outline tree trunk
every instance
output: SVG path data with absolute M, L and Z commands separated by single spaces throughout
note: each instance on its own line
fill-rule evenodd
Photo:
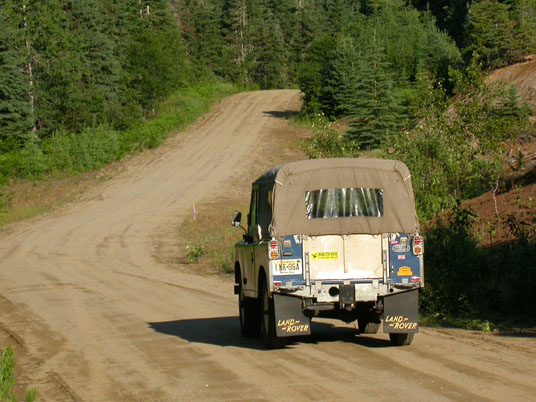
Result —
M 33 127 L 32 126 L 32 131 L 34 134 L 37 130 L 35 114 L 35 105 L 34 84 L 34 80 L 32 66 L 31 48 L 30 44 L 28 31 L 27 26 L 27 12 L 26 10 L 27 0 L 23 0 L 22 8 L 23 14 L 23 21 L 24 31 L 25 43 L 27 54 L 27 72 L 29 83 L 29 90 L 28 94 L 30 99 L 30 110 Z M 33 140 L 37 137 L 35 133 Z

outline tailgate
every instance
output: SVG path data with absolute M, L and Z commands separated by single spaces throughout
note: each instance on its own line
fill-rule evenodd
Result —
M 383 249 L 387 247 L 387 241 L 382 239 L 382 235 L 355 235 L 338 235 L 310 236 L 303 240 L 303 252 L 309 254 L 311 280 L 340 280 L 379 279 L 384 277 Z

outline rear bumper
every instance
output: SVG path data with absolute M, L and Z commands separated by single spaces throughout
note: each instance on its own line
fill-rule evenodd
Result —
M 390 284 L 386 284 L 381 280 L 364 281 L 356 282 L 337 282 L 333 281 L 327 282 L 314 282 L 309 286 L 294 283 L 278 287 L 274 287 L 274 293 L 296 296 L 306 299 L 312 299 L 315 303 L 340 304 L 347 304 L 351 302 L 357 303 L 362 302 L 375 302 L 380 298 L 394 294 L 420 288 L 420 283 L 400 285 Z

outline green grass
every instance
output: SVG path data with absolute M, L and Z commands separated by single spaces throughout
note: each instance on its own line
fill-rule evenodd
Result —
M 16 385 L 15 368 L 16 362 L 12 347 L 10 345 L 1 351 L 0 366 L 0 401 L 5 402 L 15 402 L 18 400 L 14 391 L 15 383 Z M 37 397 L 37 393 L 35 389 L 28 389 L 25 393 L 25 401 L 30 402 L 35 401 Z
M 7 184 L 12 178 L 27 179 L 39 179 L 57 172 L 70 172 L 74 174 L 98 169 L 127 155 L 160 145 L 166 139 L 173 134 L 184 129 L 209 110 L 213 103 L 226 96 L 238 92 L 239 88 L 227 83 L 212 83 L 179 90 L 159 105 L 155 111 L 155 116 L 124 131 L 118 131 L 106 126 L 88 127 L 80 133 L 73 133 L 58 131 L 51 136 L 40 141 L 28 143 L 23 149 L 0 155 L 0 184 Z

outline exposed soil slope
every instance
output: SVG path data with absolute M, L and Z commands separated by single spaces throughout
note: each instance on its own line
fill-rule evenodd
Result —
M 191 274 L 154 258 L 155 244 L 174 240 L 176 227 L 191 210 L 192 203 L 219 198 L 220 194 L 233 191 L 233 177 L 257 168 L 254 162 L 262 144 L 269 143 L 271 130 L 285 129 L 286 121 L 280 118 L 285 111 L 299 109 L 300 94 L 296 91 L 282 90 L 238 94 L 229 98 L 184 135 L 171 140 L 161 148 L 132 159 L 124 172 L 99 187 L 91 197 L 69 208 L 33 221 L 14 225 L 0 233 L 0 329 L 2 344 L 15 343 L 23 368 L 21 375 L 24 382 L 36 387 L 43 400 L 133 401 L 164 400 L 390 400 L 530 400 L 535 396 L 536 344 L 533 338 L 502 338 L 465 332 L 423 329 L 410 348 L 391 348 L 385 335 L 358 337 L 353 326 L 323 322 L 313 325 L 313 337 L 283 350 L 265 351 L 259 339 L 241 338 L 232 281 Z
M 526 57 L 526 62 L 517 64 L 496 70 L 491 73 L 488 79 L 493 82 L 497 81 L 501 81 L 514 86 L 517 88 L 519 94 L 531 104 L 533 108 L 536 108 L 536 55 Z
M 479 197 L 464 203 L 479 215 L 479 222 L 475 229 L 482 237 L 482 244 L 487 245 L 506 243 L 514 238 L 507 223 L 510 218 L 518 222 L 531 225 L 536 216 L 535 212 L 536 204 L 536 142 L 534 138 L 524 138 L 518 143 L 504 144 L 505 170 L 501 181 L 495 192 L 491 191 Z M 536 125 L 536 55 L 526 56 L 526 62 L 517 64 L 493 71 L 488 78 L 491 82 L 501 82 L 515 87 L 522 99 L 527 101 L 532 108 L 533 112 L 532 120 Z M 519 155 L 522 155 L 523 165 L 519 166 Z

